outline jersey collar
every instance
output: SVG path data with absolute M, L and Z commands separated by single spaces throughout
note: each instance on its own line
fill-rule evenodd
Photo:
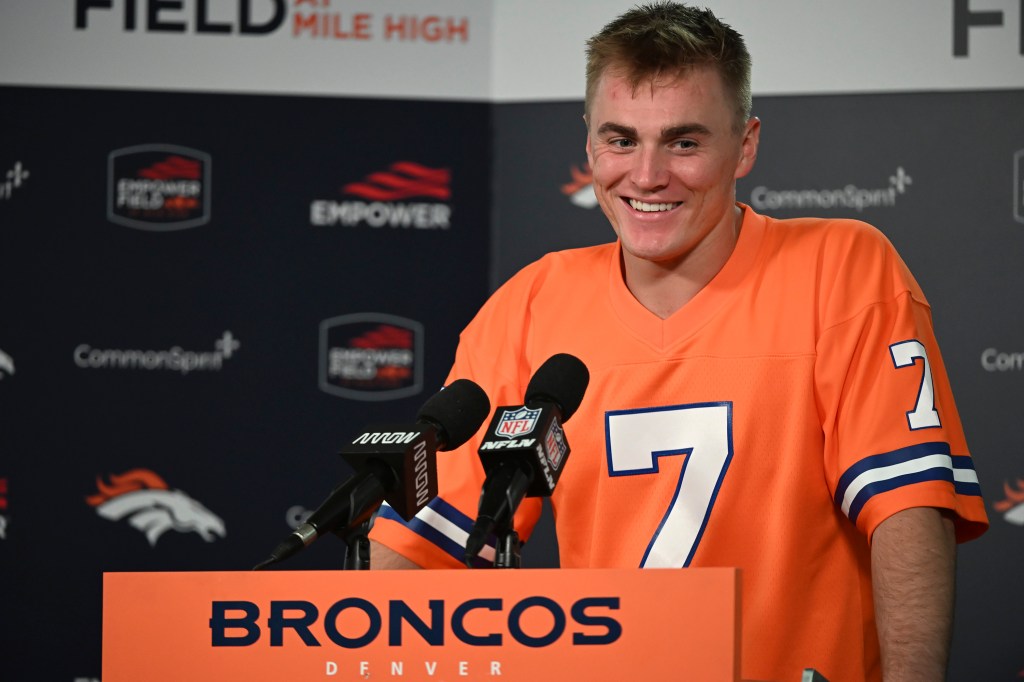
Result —
M 621 242 L 617 242 L 609 264 L 609 286 L 612 306 L 616 314 L 637 337 L 658 351 L 664 351 L 695 334 L 717 314 L 727 309 L 730 302 L 749 276 L 760 249 L 765 229 L 766 219 L 742 203 L 737 203 L 743 212 L 740 234 L 733 252 L 719 273 L 692 299 L 667 319 L 662 320 L 639 303 L 625 285 L 621 268 Z

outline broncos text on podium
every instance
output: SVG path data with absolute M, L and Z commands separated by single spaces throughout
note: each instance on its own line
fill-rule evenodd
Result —
M 401 646 L 408 629 L 430 646 L 442 646 L 452 637 L 469 646 L 502 646 L 508 637 L 525 647 L 538 648 L 552 645 L 565 635 L 569 627 L 567 615 L 572 618 L 571 637 L 573 646 L 610 645 L 622 637 L 622 625 L 611 613 L 620 609 L 619 597 L 582 597 L 566 608 L 554 599 L 539 595 L 524 598 L 509 606 L 503 598 L 473 598 L 452 605 L 443 599 L 430 599 L 420 612 L 404 600 L 392 599 L 383 607 L 361 597 L 345 597 L 330 605 L 321 618 L 319 605 L 303 600 L 274 600 L 269 603 L 269 614 L 261 628 L 261 606 L 251 601 L 212 601 L 210 622 L 211 644 L 215 647 L 237 647 L 255 645 L 263 636 L 265 627 L 272 647 L 284 646 L 285 632 L 289 630 L 308 647 L 322 647 L 321 637 L 344 649 L 359 649 L 373 644 L 384 634 L 390 647 Z M 324 634 L 320 637 L 313 633 L 315 625 Z M 471 633 L 468 621 L 476 631 Z M 547 623 L 538 629 L 539 622 Z

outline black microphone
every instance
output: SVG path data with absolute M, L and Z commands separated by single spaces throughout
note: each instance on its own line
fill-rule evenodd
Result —
M 531 379 L 526 390 L 524 405 L 498 407 L 477 453 L 487 475 L 480 497 L 477 519 L 467 539 L 465 558 L 467 565 L 471 565 L 494 530 L 510 526 L 515 512 L 524 496 L 546 497 L 552 494 L 570 453 L 570 448 L 562 428 L 580 406 L 589 381 L 589 373 L 583 362 L 570 354 L 556 354 L 540 366 Z
M 369 426 L 339 452 L 342 457 L 357 473 L 337 487 L 306 521 L 290 534 L 272 552 L 270 558 L 255 567 L 259 570 L 290 557 L 326 533 L 335 532 L 343 535 L 368 520 L 385 499 L 403 519 L 409 520 L 437 495 L 436 453 L 453 449 L 463 444 L 478 430 L 490 411 L 489 401 L 484 391 L 471 380 L 459 379 L 432 396 L 419 410 L 415 424 L 377 424 Z

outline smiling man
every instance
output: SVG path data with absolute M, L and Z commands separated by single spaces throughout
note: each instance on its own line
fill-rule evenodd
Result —
M 708 11 L 671 3 L 637 7 L 612 22 L 588 42 L 586 144 L 597 198 L 618 239 L 611 244 L 553 253 L 525 268 L 496 292 L 463 333 L 450 377 L 474 379 L 498 405 L 520 404 L 532 372 L 554 353 L 572 353 L 588 365 L 591 385 L 565 432 L 573 450 L 552 498 L 562 567 L 670 567 L 728 566 L 742 568 L 742 677 L 749 680 L 798 680 L 803 668 L 815 668 L 830 680 L 943 680 L 952 625 L 955 543 L 978 536 L 988 527 L 980 490 L 932 327 L 928 301 L 892 246 L 877 229 L 854 220 L 774 220 L 736 202 L 735 181 L 753 170 L 761 125 L 751 114 L 750 58 L 741 36 Z M 474 521 L 483 476 L 476 453 L 479 437 L 439 462 L 440 496 L 409 524 L 385 507 L 374 529 L 374 566 L 381 567 L 461 567 L 466 533 Z M 539 500 L 525 500 L 514 525 L 526 537 L 540 512 Z
M 608 66 L 597 80 L 586 117 L 588 124 L 587 152 L 593 172 L 595 192 L 620 241 L 626 284 L 641 303 L 658 316 L 666 319 L 703 288 L 722 267 L 735 248 L 743 213 L 735 201 L 735 179 L 747 174 L 753 166 L 756 155 L 760 123 L 755 117 L 738 122 L 720 72 L 709 66 L 692 66 L 684 73 L 653 73 L 645 84 L 638 83 L 620 67 Z

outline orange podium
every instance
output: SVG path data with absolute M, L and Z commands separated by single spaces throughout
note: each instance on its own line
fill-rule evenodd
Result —
M 506 680 L 537 682 L 575 680 L 602 681 L 677 679 L 736 682 L 740 673 L 739 572 L 735 569 L 572 570 L 546 569 L 447 571 L 311 571 L 124 573 L 103 574 L 103 682 L 233 681 L 383 680 L 396 682 Z

